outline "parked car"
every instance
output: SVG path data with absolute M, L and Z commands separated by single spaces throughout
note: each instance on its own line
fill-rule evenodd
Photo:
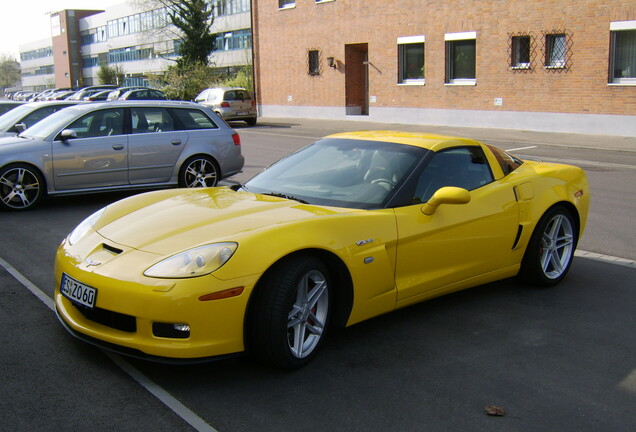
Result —
M 81 223 L 60 245 L 56 258 L 54 303 L 60 320 L 70 333 L 89 342 L 136 357 L 161 361 L 198 361 L 248 351 L 258 360 L 286 368 L 299 368 L 312 359 L 332 327 L 347 326 L 421 301 L 474 286 L 517 275 L 525 281 L 540 286 L 553 286 L 566 276 L 587 221 L 590 189 L 583 169 L 573 166 L 521 160 L 499 149 L 468 139 L 414 133 L 365 131 L 331 135 L 277 162 L 242 186 L 153 192 L 130 197 L 101 209 Z
M 125 87 L 120 87 L 111 91 L 108 96 L 107 99 L 108 101 L 117 100 L 124 93 L 129 90 L 138 89 L 146 89 L 149 87 L 139 86 L 127 86 Z
M 8 100 L 4 100 L 0 101 L 0 115 L 2 115 L 11 110 L 23 104 L 24 102 Z
M 34 207 L 44 196 L 173 186 L 190 187 L 213 186 L 221 179 L 239 172 L 244 164 L 239 135 L 207 108 L 191 102 L 147 101 L 82 103 L 55 113 L 22 133 L 17 137 L 0 139 L 0 209 L 24 210 Z
M 52 114 L 64 108 L 77 104 L 79 101 L 44 101 L 40 102 L 35 102 L 25 103 L 6 113 L 0 116 L 0 137 L 13 136 L 23 131 Z
M 98 91 L 89 95 L 89 96 L 84 97 L 84 100 L 93 102 L 98 101 L 106 101 L 108 96 L 111 92 L 111 90 L 101 90 L 103 91 Z
M 163 91 L 151 89 L 133 89 L 125 92 L 120 96 L 118 100 L 168 100 Z
M 232 87 L 220 87 L 218 88 L 209 88 L 204 90 L 195 98 L 195 102 L 199 103 L 212 109 L 222 118 L 227 121 L 238 120 L 243 120 L 250 126 L 254 126 L 257 121 L 257 116 L 256 103 L 248 91 L 242 88 Z
M 106 84 L 102 85 L 91 86 L 85 87 L 79 90 L 72 96 L 68 99 L 75 100 L 84 100 L 84 98 L 89 96 L 100 91 L 107 90 L 111 90 L 118 87 L 115 85 Z
M 55 92 L 51 94 L 46 97 L 46 100 L 65 100 L 69 98 L 77 92 L 73 90 L 63 90 L 61 91 Z

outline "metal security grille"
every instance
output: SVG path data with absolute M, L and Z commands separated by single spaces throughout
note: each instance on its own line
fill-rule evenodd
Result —
M 308 74 L 311 76 L 315 76 L 320 75 L 320 51 L 316 49 L 309 49 L 308 52 Z
M 531 32 L 519 32 L 517 33 L 509 33 L 508 48 L 509 69 L 515 72 L 529 72 L 535 70 L 537 53 L 536 46 L 536 35 Z
M 549 71 L 558 71 L 556 72 L 568 71 L 572 65 L 572 47 L 573 43 L 571 34 L 572 33 L 566 30 L 551 30 L 553 31 L 543 32 L 544 43 L 543 48 L 544 68 Z

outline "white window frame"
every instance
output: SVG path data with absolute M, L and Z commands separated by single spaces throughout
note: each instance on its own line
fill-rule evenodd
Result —
M 476 31 L 472 31 L 468 32 L 446 33 L 445 36 L 445 43 L 456 41 L 467 40 L 475 40 L 475 50 L 476 48 L 476 43 L 477 35 Z M 447 78 L 448 80 L 444 85 L 453 85 L 476 86 L 476 78 L 463 78 L 455 79 Z M 445 67 L 448 68 L 449 67 L 448 62 L 452 61 L 446 54 L 445 63 Z M 475 64 L 477 60 L 475 52 Z M 476 69 L 476 63 L 475 65 L 475 71 Z
M 280 0 L 278 1 L 279 5 L 279 10 L 283 10 L 295 8 L 296 6 L 296 2 L 295 0 L 286 2 L 283 3 L 286 3 L 282 5 L 280 4 L 284 2 Z
M 420 79 L 402 79 L 402 70 L 403 66 L 401 56 L 399 56 L 398 61 L 398 85 L 425 85 L 425 76 Z M 400 45 L 416 44 L 423 43 L 423 50 L 425 50 L 425 35 L 417 35 L 419 36 L 414 36 L 398 37 L 397 39 L 398 51 Z M 423 67 L 425 67 L 426 62 L 425 53 L 424 51 L 424 61 Z
M 609 70 L 610 70 L 609 85 L 629 85 L 636 86 L 636 78 L 614 78 L 612 70 L 614 66 L 613 62 L 614 62 L 613 54 L 614 46 L 614 39 L 615 38 L 611 37 L 611 41 L 612 45 L 610 49 Z M 636 30 L 636 20 L 632 20 L 628 21 L 622 21 L 610 22 L 610 33 L 621 31 L 630 30 Z

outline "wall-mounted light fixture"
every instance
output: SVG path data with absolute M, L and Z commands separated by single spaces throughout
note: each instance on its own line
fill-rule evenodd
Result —
M 334 57 L 327 57 L 327 62 L 328 66 L 332 68 L 336 68 L 337 67 L 336 62 Z

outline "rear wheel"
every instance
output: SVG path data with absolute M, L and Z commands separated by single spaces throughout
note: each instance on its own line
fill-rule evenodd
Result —
M 563 207 L 554 207 L 544 214 L 537 225 L 526 250 L 519 275 L 522 280 L 541 286 L 551 286 L 556 284 L 564 278 L 570 267 L 578 240 L 575 222 L 570 212 Z
M 316 354 L 324 339 L 329 319 L 331 302 L 329 269 L 318 259 L 306 256 L 298 256 L 277 265 L 264 279 L 259 285 L 251 306 L 248 328 L 248 348 L 258 360 L 284 368 L 295 369 L 307 364 Z
M 180 171 L 179 178 L 179 186 L 188 188 L 201 187 L 212 187 L 218 185 L 219 175 L 219 170 L 215 162 L 209 157 L 201 155 L 187 160 L 183 165 Z
M 0 207 L 5 209 L 14 210 L 25 210 L 35 207 L 45 193 L 44 182 L 39 172 L 31 166 L 23 164 L 14 164 L 3 168 L 0 172 Z
M 245 121 L 248 126 L 255 126 L 257 122 L 257 118 L 248 118 L 250 119 L 246 119 Z

